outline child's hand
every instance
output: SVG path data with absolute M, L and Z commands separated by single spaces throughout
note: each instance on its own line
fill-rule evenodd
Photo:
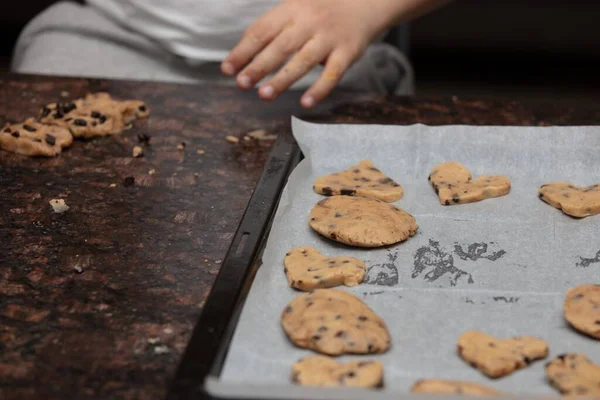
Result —
M 266 83 L 259 90 L 259 96 L 266 101 L 274 99 L 318 64 L 323 62 L 325 66 L 321 76 L 303 96 L 301 102 L 304 107 L 311 107 L 326 97 L 340 80 L 343 74 L 365 49 L 368 44 L 398 18 L 398 11 L 405 11 L 406 3 L 416 3 L 431 2 L 431 0 L 284 0 L 248 28 L 242 38 L 222 64 L 221 69 L 224 74 L 232 76 L 241 70 L 237 76 L 237 85 L 243 89 L 250 89 L 265 76 L 278 68 L 290 57 L 292 58 Z

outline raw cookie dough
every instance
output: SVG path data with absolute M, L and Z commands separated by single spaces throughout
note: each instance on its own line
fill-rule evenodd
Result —
M 380 362 L 371 360 L 353 361 L 345 363 L 339 363 L 330 357 L 321 355 L 316 355 L 303 358 L 299 360 L 293 365 L 292 372 L 292 382 L 306 386 L 330 387 L 341 386 L 351 387 L 374 388 L 383 386 L 383 366 Z
M 551 361 L 546 364 L 545 371 L 550 384 L 560 391 L 561 393 L 574 398 L 578 396 L 597 399 L 600 398 L 600 365 L 595 364 L 582 354 L 572 353 L 557 356 Z
M 549 204 L 556 208 L 561 209 L 564 213 L 574 217 L 581 218 L 593 215 L 600 213 L 600 185 L 594 185 L 586 187 L 580 187 L 564 182 L 557 182 L 544 185 L 539 189 L 539 198 Z
M 565 296 L 564 307 L 564 314 L 565 318 L 575 329 L 596 339 L 600 339 L 600 285 L 590 284 L 585 284 L 570 289 Z
M 359 247 L 378 247 L 392 244 L 403 241 L 414 235 L 419 228 L 413 216 L 395 206 L 378 200 L 347 196 L 333 196 L 318 202 L 311 211 L 309 217 L 309 224 L 315 231 L 328 238 L 349 245 Z
M 403 190 L 401 186 L 382 172 L 369 160 L 365 160 L 356 165 L 344 171 L 317 178 L 314 183 L 313 187 L 316 193 L 328 196 L 337 195 L 345 195 L 363 197 L 375 199 L 387 202 L 394 202 L 403 197 Z
M 108 93 L 88 94 L 85 98 L 76 100 L 74 102 L 54 103 L 48 105 L 43 108 L 40 115 L 40 121 L 47 124 L 60 126 L 68 128 L 74 136 L 88 138 L 122 133 L 135 119 L 148 117 L 149 113 L 147 106 L 141 101 L 133 100 L 121 101 L 113 99 Z
M 301 247 L 293 249 L 287 253 L 284 260 L 285 271 L 290 287 L 305 291 L 310 291 L 317 288 L 328 288 L 342 285 L 351 286 L 356 286 L 364 280 L 365 272 L 365 263 L 358 259 L 350 257 L 328 257 L 322 254 L 312 247 Z
M 469 170 L 461 164 L 456 162 L 447 162 L 435 166 L 430 174 L 428 179 L 436 192 L 442 205 L 465 204 L 506 195 L 510 191 L 511 183 L 509 179 L 504 176 L 499 175 L 491 176 L 480 176 L 476 179 L 472 181 L 472 176 Z
M 39 156 L 52 157 L 58 155 L 65 148 L 72 144 L 73 138 L 71 134 L 67 129 L 55 126 L 51 126 L 40 124 L 33 119 L 29 119 L 22 123 L 9 125 L 5 125 L 0 132 L 0 147 L 4 150 L 29 156 Z
M 327 355 L 384 353 L 391 346 L 390 336 L 386 325 L 383 320 L 358 298 L 344 291 L 336 289 L 317 289 L 313 292 L 303 294 L 292 300 L 283 311 L 281 318 L 283 329 L 292 343 L 299 347 L 308 348 Z
M 494 337 L 478 331 L 467 331 L 461 335 L 458 340 L 457 349 L 459 356 L 474 367 L 478 369 L 490 378 L 495 378 L 507 375 L 518 369 L 525 367 L 535 360 L 545 358 L 548 353 L 548 346 L 546 342 L 538 338 L 527 336 L 523 336 L 507 339 L 498 339 Z
M 418 393 L 443 394 L 450 394 L 470 396 L 497 396 L 502 394 L 502 392 L 496 390 L 479 384 L 463 381 L 442 380 L 436 379 L 423 379 L 415 382 L 411 389 L 411 392 Z

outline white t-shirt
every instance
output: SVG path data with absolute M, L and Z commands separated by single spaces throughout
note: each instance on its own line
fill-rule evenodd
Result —
M 237 43 L 245 29 L 261 16 L 277 4 L 279 0 L 87 0 L 88 4 L 100 10 L 122 25 L 151 39 L 170 52 L 186 59 L 191 63 L 214 62 L 221 62 Z

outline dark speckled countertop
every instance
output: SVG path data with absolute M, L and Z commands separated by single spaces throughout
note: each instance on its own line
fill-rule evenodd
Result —
M 109 91 L 114 97 L 144 99 L 152 111 L 151 117 L 119 136 L 77 142 L 55 159 L 33 159 L 0 151 L 0 398 L 106 398 L 151 399 L 162 398 L 173 375 L 265 161 L 271 142 L 242 141 L 237 146 L 224 140 L 227 135 L 238 136 L 259 128 L 276 134 L 289 130 L 290 114 L 321 122 L 401 124 L 552 125 L 599 124 L 600 107 L 589 104 L 519 104 L 508 101 L 485 101 L 456 99 L 387 98 L 351 93 L 339 93 L 319 109 L 307 114 L 298 107 L 299 94 L 289 94 L 273 104 L 261 103 L 253 93 L 242 93 L 234 89 L 166 84 L 0 75 L 0 123 L 16 121 L 35 115 L 43 104 L 62 99 L 78 97 L 88 92 Z M 138 144 L 137 133 L 151 136 L 143 158 L 132 158 L 132 147 Z M 70 209 L 64 214 L 54 214 L 48 201 L 55 198 L 64 198 Z M 133 186 L 124 185 L 126 177 L 134 177 Z M 183 151 L 176 149 L 179 143 L 186 143 Z

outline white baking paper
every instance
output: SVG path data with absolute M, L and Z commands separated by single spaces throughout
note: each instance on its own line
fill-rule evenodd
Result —
M 326 255 L 356 257 L 366 261 L 368 272 L 366 282 L 354 288 L 344 288 L 362 299 L 388 323 L 393 345 L 386 354 L 371 356 L 344 356 L 339 359 L 375 358 L 383 362 L 385 369 L 385 394 L 406 394 L 415 380 L 423 378 L 468 380 L 513 393 L 537 395 L 556 393 L 545 380 L 543 360 L 503 378 L 491 381 L 456 355 L 456 340 L 466 330 L 480 330 L 501 338 L 519 335 L 532 335 L 548 340 L 550 347 L 549 358 L 565 352 L 581 352 L 600 364 L 600 344 L 572 330 L 563 319 L 562 305 L 566 290 L 574 285 L 600 282 L 600 215 L 578 220 L 569 217 L 538 199 L 537 190 L 542 184 L 554 181 L 569 181 L 580 186 L 600 183 L 600 127 L 521 127 L 329 125 L 313 124 L 293 119 L 293 133 L 306 157 L 293 172 L 283 192 L 259 269 L 240 318 L 220 380 L 222 384 L 279 387 L 282 394 L 290 386 L 291 365 L 298 359 L 313 353 L 295 347 L 288 341 L 280 325 L 280 314 L 288 302 L 301 293 L 289 288 L 282 268 L 286 251 L 299 246 L 313 246 Z M 323 198 L 312 190 L 314 178 L 346 169 L 364 159 L 370 159 L 383 171 L 403 186 L 405 194 L 396 204 L 414 216 L 419 224 L 419 232 L 406 242 L 387 248 L 368 250 L 339 245 L 314 233 L 308 225 L 308 215 L 314 204 Z M 442 206 L 426 178 L 435 164 L 451 160 L 461 162 L 476 175 L 504 174 L 512 180 L 510 195 L 465 205 Z

